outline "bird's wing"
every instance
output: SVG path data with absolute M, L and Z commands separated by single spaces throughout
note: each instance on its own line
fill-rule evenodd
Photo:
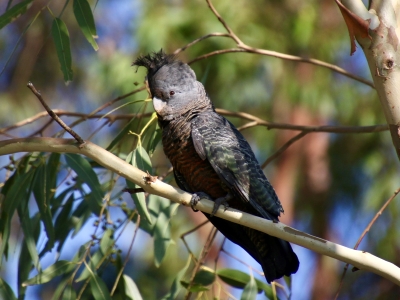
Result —
M 204 160 L 208 160 L 217 174 L 226 186 L 235 196 L 248 203 L 265 218 L 276 220 L 283 210 L 280 202 L 273 188 L 265 176 L 250 146 L 239 131 L 227 120 L 215 112 L 209 112 L 198 115 L 192 122 L 192 138 L 197 154 Z

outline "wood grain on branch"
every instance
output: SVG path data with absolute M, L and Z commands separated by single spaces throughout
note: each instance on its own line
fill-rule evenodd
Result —
M 19 152 L 32 152 L 36 151 L 66 153 L 74 153 L 81 154 L 92 159 L 109 170 L 112 171 L 142 187 L 146 192 L 170 199 L 172 201 L 186 206 L 190 206 L 191 194 L 169 185 L 159 180 L 148 185 L 144 179 L 147 174 L 102 148 L 88 141 L 80 147 L 75 140 L 69 139 L 43 138 L 28 138 L 26 139 L 13 139 L 4 141 L 0 141 L 0 155 L 6 155 Z M 385 278 L 400 286 L 400 268 L 393 264 L 364 251 L 354 250 L 308 234 L 297 230 L 282 223 L 277 223 L 229 208 L 225 212 L 222 206 L 217 212 L 215 216 L 261 231 L 299 245 L 321 254 L 329 256 L 352 265 L 358 269 L 372 272 Z M 196 209 L 209 213 L 211 213 L 214 203 L 211 201 L 203 199 L 196 205 Z

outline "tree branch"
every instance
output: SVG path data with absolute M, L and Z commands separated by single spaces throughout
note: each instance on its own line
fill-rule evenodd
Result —
M 222 115 L 226 116 L 235 117 L 252 121 L 238 128 L 241 130 L 257 126 L 263 126 L 268 128 L 266 129 L 276 129 L 300 131 L 313 132 L 322 132 L 342 134 L 357 133 L 368 133 L 381 132 L 389 130 L 388 125 L 351 126 L 310 126 L 298 125 L 283 123 L 276 123 L 267 121 L 250 114 L 243 112 L 234 112 L 219 108 L 215 110 Z M 107 119 L 111 124 L 117 120 L 129 120 L 135 117 L 150 117 L 153 113 L 133 114 L 110 114 L 105 116 L 102 114 L 92 114 L 73 112 L 57 109 L 52 110 L 59 116 L 78 117 L 85 119 L 101 119 L 99 118 Z M 4 134 L 9 131 L 32 123 L 48 115 L 47 111 L 43 111 L 31 117 L 7 127 L 0 129 L 0 134 Z
M 225 211 L 223 206 L 217 210 L 216 216 L 266 233 L 299 245 L 321 254 L 326 255 L 344 262 L 351 264 L 358 269 L 372 272 L 381 276 L 400 286 L 400 268 L 393 264 L 366 252 L 351 249 L 322 239 L 297 230 L 282 223 L 274 223 L 271 221 L 230 208 Z M 75 140 L 67 139 L 45 138 L 27 138 L 25 139 L 13 139 L 0 142 L 0 155 L 6 155 L 19 152 L 32 152 L 36 151 L 66 153 L 75 153 L 87 156 L 106 168 L 135 183 L 143 188 L 146 192 L 170 199 L 172 201 L 189 207 L 192 195 L 158 180 L 150 184 L 146 184 L 144 178 L 147 174 L 100 147 L 90 142 L 87 142 L 79 148 Z M 196 205 L 196 209 L 209 213 L 212 213 L 214 202 L 203 199 Z

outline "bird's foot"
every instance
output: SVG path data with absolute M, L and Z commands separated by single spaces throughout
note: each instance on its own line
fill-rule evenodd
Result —
M 192 195 L 192 197 L 190 201 L 190 205 L 193 211 L 196 212 L 198 211 L 195 207 L 201 199 L 207 199 L 211 201 L 213 201 L 213 199 L 207 194 L 203 192 L 197 192 Z
M 226 211 L 229 207 L 228 201 L 232 199 L 233 197 L 229 192 L 226 196 L 218 198 L 214 201 L 214 206 L 212 212 L 210 216 L 213 217 L 216 213 L 220 205 L 223 205 L 224 207 L 224 211 Z

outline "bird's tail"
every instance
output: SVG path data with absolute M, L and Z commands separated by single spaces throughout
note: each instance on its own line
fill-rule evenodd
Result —
M 290 244 L 286 241 L 268 235 L 260 232 L 255 233 L 263 243 L 258 242 L 256 247 L 258 256 L 258 258 L 254 257 L 261 265 L 264 272 L 265 277 L 269 283 L 270 282 L 276 279 L 296 273 L 299 267 L 299 261 Z
M 270 282 L 283 276 L 289 276 L 297 271 L 299 266 L 299 261 L 296 255 L 293 251 L 290 244 L 285 241 L 256 230 L 233 223 L 226 220 L 215 217 L 211 217 L 207 214 L 205 214 L 207 217 L 216 228 L 230 240 L 240 246 L 254 258 L 262 267 L 265 276 L 268 282 Z

